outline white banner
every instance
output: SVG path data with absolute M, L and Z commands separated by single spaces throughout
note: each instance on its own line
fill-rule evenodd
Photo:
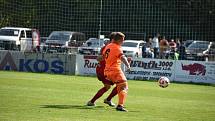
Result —
M 52 54 L 34 53 L 29 53 L 14 51 L 0 51 L 0 70 L 10 70 L 17 71 L 36 72 L 54 73 L 59 74 L 74 74 L 75 70 L 75 64 L 72 64 L 72 60 L 76 57 L 71 55 L 56 54 Z M 73 71 L 74 69 L 74 73 Z
M 141 80 L 158 80 L 161 76 L 165 76 L 169 78 L 171 81 L 186 82 L 192 82 L 215 83 L 215 62 L 192 61 L 168 60 L 160 59 L 132 58 L 128 61 L 130 61 L 131 69 L 132 71 L 129 72 L 125 72 L 126 76 L 128 79 Z M 77 55 L 76 60 L 76 74 L 81 75 L 96 75 L 96 71 L 95 70 L 96 66 L 98 63 L 96 59 L 97 56 L 90 56 L 92 55 L 85 56 L 81 55 Z M 122 67 L 124 71 L 124 67 L 122 66 Z
M 165 76 L 172 80 L 174 79 L 174 62 L 173 60 L 169 60 L 153 59 L 149 59 L 143 58 L 145 59 L 139 58 L 134 58 L 130 60 L 130 64 L 131 68 L 132 71 L 128 72 L 126 72 L 126 76 L 128 79 L 141 80 L 158 80 L 161 76 Z
M 93 55 L 77 55 L 76 58 L 76 74 L 79 75 L 96 75 L 96 67 L 98 63 L 97 59 L 96 61 L 97 56 Z
M 213 62 L 194 61 L 176 61 L 175 74 L 175 81 L 186 82 L 196 82 L 211 83 L 215 83 L 215 63 Z

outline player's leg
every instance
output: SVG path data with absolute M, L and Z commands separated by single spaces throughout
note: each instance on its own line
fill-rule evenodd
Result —
M 98 90 L 98 91 L 90 101 L 88 101 L 87 105 L 90 106 L 95 106 L 95 101 L 99 98 L 106 92 L 110 89 L 111 85 L 112 84 L 108 81 L 107 80 L 103 73 L 97 73 L 97 77 L 99 81 L 101 81 L 104 85 L 105 86 Z
M 127 95 L 128 89 L 128 85 L 127 81 L 122 81 L 118 83 L 117 82 L 117 86 L 118 98 L 119 98 L 118 103 L 118 107 L 117 105 L 116 110 L 121 111 L 127 111 L 124 107 L 125 102 Z
M 105 72 L 105 75 L 108 77 L 106 78 L 112 81 L 112 82 L 116 84 L 117 91 L 119 100 L 118 103 L 118 107 L 117 105 L 116 110 L 121 111 L 128 111 L 124 108 L 124 104 L 126 99 L 128 87 L 127 80 L 124 74 L 120 69 L 120 71 L 118 70 L 119 71 L 114 70 L 114 71 Z
M 98 91 L 94 96 L 87 104 L 89 106 L 95 106 L 95 101 L 99 98 L 106 92 L 110 89 L 111 85 L 108 84 L 104 84 L 104 85 L 105 86 L 98 90 Z
M 116 94 L 117 96 L 117 88 L 115 86 L 112 91 L 106 99 L 104 99 L 104 103 L 108 104 L 110 106 L 114 107 L 115 105 L 111 100 Z

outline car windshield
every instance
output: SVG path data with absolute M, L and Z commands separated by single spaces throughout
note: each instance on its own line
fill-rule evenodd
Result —
M 90 39 L 86 42 L 86 46 L 93 47 L 99 47 L 104 45 L 104 40 L 100 39 L 101 40 L 97 39 Z
M 185 47 L 187 47 L 194 41 L 192 40 L 186 40 L 184 43 Z
M 51 34 L 51 37 L 50 35 L 49 40 L 55 40 L 68 41 L 70 37 L 70 33 L 56 33 L 58 32 Z
M 137 47 L 138 43 L 130 42 L 124 42 L 122 45 L 122 47 Z
M 190 49 L 207 49 L 209 44 L 210 43 L 206 41 L 204 42 L 194 42 L 187 47 Z
M 5 36 L 18 36 L 19 34 L 19 30 L 17 29 L 1 29 L 0 31 L 0 35 Z

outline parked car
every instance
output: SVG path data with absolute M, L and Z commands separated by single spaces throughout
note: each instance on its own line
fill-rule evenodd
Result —
M 33 31 L 37 31 L 38 33 L 38 30 L 29 28 L 13 27 L 4 27 L 0 29 L 0 49 L 9 50 L 20 50 L 21 48 L 21 39 L 25 40 L 26 39 L 32 38 L 32 35 Z
M 215 61 L 215 42 L 212 42 L 211 46 L 207 49 L 208 50 L 203 51 L 204 60 L 207 61 Z
M 141 57 L 142 55 L 142 49 L 143 45 L 147 42 L 140 40 L 125 40 L 123 44 L 122 45 L 123 53 L 128 57 Z
M 212 42 L 206 41 L 201 41 L 195 40 L 197 41 L 193 41 L 186 49 L 186 57 L 188 60 L 192 60 L 203 61 L 205 60 L 205 54 L 207 50 L 209 50 L 212 44 Z
M 183 42 L 183 44 L 185 47 L 186 48 L 195 40 L 187 40 Z
M 83 44 L 84 41 L 85 43 L 85 34 L 80 32 L 63 31 L 53 31 L 49 36 L 45 42 L 45 48 L 44 46 L 45 51 L 50 52 L 67 52 L 70 47 L 77 47 Z
M 85 42 L 87 43 L 85 43 L 80 47 L 78 47 L 78 51 L 80 54 L 91 55 L 95 55 L 99 54 L 99 53 L 101 49 L 104 45 L 105 42 L 110 40 L 107 38 L 102 39 L 94 38 L 90 38 Z

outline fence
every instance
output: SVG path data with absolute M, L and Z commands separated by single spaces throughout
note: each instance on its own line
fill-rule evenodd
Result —
M 211 0 L 161 0 L 89 0 L 27 0 L 2 0 L 0 3 L 0 27 L 10 26 L 36 28 L 39 29 L 41 36 L 46 37 L 53 31 L 76 31 L 85 33 L 87 38 L 94 37 L 99 37 L 99 35 L 103 35 L 107 36 L 111 31 L 121 31 L 126 34 L 126 39 L 135 39 L 146 40 L 149 36 L 153 36 L 157 33 L 159 33 L 167 38 L 167 40 L 179 38 L 182 40 L 192 40 L 215 41 L 215 27 L 214 23 L 215 19 L 215 1 Z
M 127 37 L 130 38 L 136 33 L 140 34 L 144 33 L 147 35 L 153 35 L 158 32 L 170 39 L 178 37 L 184 40 L 188 39 L 213 41 L 215 37 L 215 28 L 214 24 L 215 18 L 215 9 L 214 11 L 215 1 L 211 0 L 171 0 L 173 1 L 165 0 L 91 0 L 58 0 L 54 1 L 50 0 L 2 0 L 0 3 L 0 27 L 9 26 L 14 26 L 36 28 L 40 30 L 42 36 L 48 36 L 52 31 L 57 30 L 80 31 L 86 33 L 88 37 L 98 37 L 99 34 L 106 34 L 113 31 L 121 31 L 127 33 Z M 138 37 L 139 39 L 143 39 L 144 35 Z

